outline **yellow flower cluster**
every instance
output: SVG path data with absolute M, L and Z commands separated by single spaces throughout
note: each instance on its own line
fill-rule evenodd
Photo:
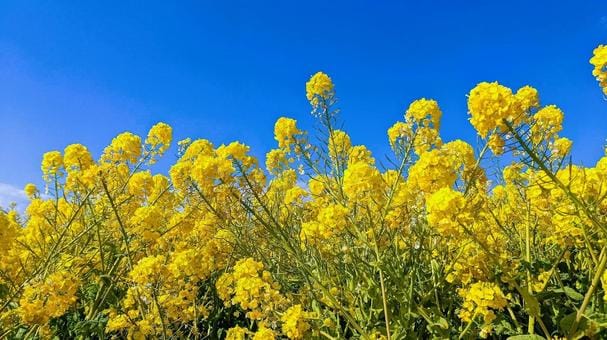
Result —
M 356 145 L 351 148 L 348 157 L 348 165 L 360 162 L 366 163 L 370 165 L 375 165 L 375 160 L 370 150 L 368 150 L 366 146 L 362 145 Z
M 59 151 L 51 151 L 43 154 L 43 159 L 41 165 L 41 169 L 44 176 L 45 181 L 50 181 L 56 175 L 60 175 L 61 168 L 63 167 L 63 157 Z
M 593 57 L 590 59 L 590 63 L 594 66 L 592 73 L 596 78 L 600 86 L 603 90 L 603 91 L 607 96 L 607 45 L 600 45 L 594 49 L 593 53 Z
M 286 169 L 288 165 L 287 152 L 283 149 L 273 149 L 266 154 L 266 168 L 270 173 L 274 174 L 278 174 L 281 170 Z
M 234 266 L 233 271 L 224 274 L 217 280 L 217 292 L 227 306 L 234 305 L 239 305 L 243 310 L 247 311 L 247 317 L 254 320 L 261 320 L 270 316 L 271 312 L 283 305 L 285 301 L 279 290 L 280 286 L 272 280 L 270 272 L 264 270 L 263 264 L 251 258 L 247 258 L 238 261 Z
M 495 82 L 491 83 L 483 82 L 470 91 L 468 98 L 468 109 L 471 116 L 470 121 L 482 138 L 486 137 L 489 132 L 503 125 L 502 121 L 517 114 L 513 95 L 510 89 Z
M 304 339 L 306 334 L 310 328 L 309 324 L 306 320 L 312 316 L 312 314 L 303 310 L 301 304 L 297 304 L 287 309 L 281 318 L 282 323 L 283 321 L 282 329 L 283 333 L 290 339 Z
M 306 84 L 306 97 L 313 107 L 318 106 L 321 102 L 326 101 L 332 98 L 334 94 L 334 86 L 332 81 L 330 77 L 326 74 L 322 72 L 318 72 L 311 77 Z
M 524 112 L 528 112 L 532 109 L 537 108 L 540 106 L 538 90 L 530 86 L 524 86 L 518 90 L 515 94 L 515 98 L 520 108 Z
M 562 129 L 562 125 L 564 114 L 560 109 L 553 105 L 549 105 L 538 111 L 533 117 L 534 123 L 531 130 L 532 140 L 537 144 L 543 140 L 552 140 Z
M 493 154 L 497 156 L 503 154 L 504 150 L 505 142 L 503 138 L 498 134 L 493 134 L 489 137 L 488 144 L 488 145 Z
M 348 155 L 352 146 L 350 138 L 344 131 L 339 130 L 335 130 L 329 138 L 328 144 L 329 154 L 333 159 L 342 158 L 347 158 Z
M 444 187 L 429 196 L 426 201 L 427 219 L 429 224 L 437 229 L 440 234 L 446 236 L 458 236 L 461 232 L 461 224 L 466 223 L 468 218 L 465 210 L 466 202 L 463 194 L 448 187 Z
M 322 246 L 324 242 L 328 242 L 341 233 L 346 227 L 347 223 L 348 208 L 338 205 L 332 204 L 320 210 L 316 219 L 312 221 L 302 223 L 301 228 L 301 240 L 306 244 Z
M 555 139 L 553 143 L 553 154 L 557 157 L 563 157 L 569 154 L 570 151 L 573 143 L 572 141 L 565 137 L 561 137 L 556 139 Z
M 439 107 L 437 101 L 423 98 L 412 102 L 404 115 L 406 120 L 425 127 L 431 127 L 437 130 L 440 128 L 440 123 L 442 112 Z
M 247 329 L 239 326 L 234 326 L 236 327 L 230 328 L 227 332 L 225 340 L 244 340 L 247 332 Z
M 407 138 L 411 138 L 412 134 L 412 129 L 410 124 L 403 122 L 396 122 L 393 126 L 389 128 L 387 132 L 390 145 L 394 148 L 400 140 L 406 140 Z
M 277 337 L 274 331 L 270 329 L 263 326 L 262 326 L 253 334 L 252 339 L 253 340 L 273 340 Z
M 23 321 L 27 324 L 45 325 L 50 319 L 61 316 L 71 307 L 76 303 L 77 299 L 76 294 L 79 288 L 80 283 L 78 278 L 73 274 L 63 270 L 55 272 L 50 275 L 42 282 L 27 285 L 24 289 L 19 304 L 19 308 L 18 312 Z
M 155 157 L 163 155 L 170 146 L 172 139 L 172 128 L 168 124 L 161 122 L 153 126 L 149 131 L 145 142 L 150 148 L 150 159 L 149 161 L 152 165 L 155 161 Z
M 290 150 L 291 146 L 295 143 L 295 137 L 302 132 L 297 128 L 295 120 L 290 118 L 280 117 L 276 122 L 274 128 L 274 133 L 275 139 L 278 143 L 279 148 Z
M 500 132 L 507 132 L 506 121 L 515 127 L 525 121 L 526 115 L 530 110 L 539 106 L 539 99 L 537 91 L 533 88 L 528 86 L 523 87 L 513 94 L 511 89 L 496 82 L 490 83 L 486 82 L 482 82 L 470 91 L 468 98 L 468 109 L 471 116 L 470 121 L 480 136 L 484 138 L 491 132 L 497 129 Z
M 28 198 L 32 199 L 35 198 L 36 194 L 39 192 L 38 189 L 35 184 L 31 183 L 25 184 L 24 191 Z
M 90 153 L 87 148 L 83 145 L 79 144 L 71 144 L 65 148 L 64 153 L 64 163 L 65 167 L 68 172 L 81 170 L 85 170 L 91 167 L 94 163 L 93 159 Z
M 379 170 L 369 163 L 362 161 L 349 164 L 344 173 L 343 180 L 343 191 L 348 198 L 353 202 L 366 201 L 379 202 L 382 198 L 383 194 L 381 190 L 384 187 L 382 178 Z
M 478 282 L 471 284 L 467 289 L 461 289 L 457 292 L 464 300 L 459 316 L 464 322 L 471 322 L 477 317 L 482 317 L 485 324 L 490 324 L 495 318 L 494 310 L 501 310 L 506 307 L 508 301 L 499 286 L 493 283 L 485 282 Z
M 0 260 L 4 254 L 10 250 L 13 242 L 19 234 L 19 224 L 15 220 L 16 214 L 14 213 L 5 214 L 4 212 L 0 211 Z
M 421 155 L 418 161 L 410 168 L 409 175 L 409 179 L 413 185 L 419 188 L 422 192 L 430 194 L 444 187 L 450 187 L 455 183 L 457 176 L 455 165 L 456 160 L 446 152 L 444 148 L 442 149 L 435 149 Z
M 129 132 L 124 132 L 114 138 L 109 146 L 105 148 L 102 157 L 102 161 L 109 162 L 124 162 L 137 163 L 141 155 L 142 149 L 142 145 L 140 137 Z

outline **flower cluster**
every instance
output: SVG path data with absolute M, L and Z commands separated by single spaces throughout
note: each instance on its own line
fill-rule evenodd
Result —
M 504 309 L 507 305 L 507 300 L 502 291 L 496 284 L 487 282 L 476 282 L 465 289 L 461 289 L 457 292 L 464 300 L 459 316 L 465 322 L 471 322 L 478 317 L 482 317 L 484 324 L 489 324 L 496 318 L 494 311 Z
M 334 86 L 332 81 L 330 77 L 326 74 L 322 72 L 318 72 L 312 76 L 306 84 L 306 96 L 309 102 L 314 106 L 318 106 L 324 101 L 326 101 L 332 98 L 334 94 Z
M 270 272 L 263 270 L 263 264 L 250 258 L 240 260 L 235 264 L 232 272 L 225 273 L 217 280 L 217 292 L 227 306 L 234 305 L 239 305 L 243 310 L 247 311 L 247 317 L 256 320 L 261 320 L 270 316 L 272 311 L 284 304 L 284 298 L 279 291 L 280 287 L 277 283 L 272 280 Z
M 593 53 L 593 57 L 590 59 L 590 63 L 594 66 L 592 73 L 596 78 L 600 86 L 603 90 L 603 91 L 607 96 L 607 45 L 600 45 L 594 49 Z
M 313 317 L 312 313 L 304 311 L 301 305 L 297 304 L 287 309 L 281 318 L 282 323 L 283 321 L 282 329 L 283 333 L 290 339 L 303 339 L 306 334 L 310 328 L 310 325 L 307 321 L 307 319 Z
M 79 287 L 79 279 L 73 274 L 66 271 L 57 271 L 48 276 L 45 281 L 28 285 L 24 288 L 23 293 L 19 302 L 19 308 L 18 312 L 24 323 L 29 324 L 44 325 L 52 318 L 61 316 L 71 307 L 76 303 L 77 299 L 76 294 Z

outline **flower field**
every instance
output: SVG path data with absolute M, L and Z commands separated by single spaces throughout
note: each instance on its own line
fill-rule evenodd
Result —
M 274 127 L 275 148 L 261 161 L 252 156 L 249 147 L 239 142 L 216 146 L 206 139 L 178 141 L 178 158 L 165 175 L 150 169 L 172 144 L 172 127 L 159 122 L 143 137 L 127 132 L 117 135 L 96 160 L 84 145 L 75 144 L 44 154 L 41 166 L 46 187 L 25 186 L 30 201 L 25 213 L 0 211 L 0 338 L 65 338 L 332 339 L 501 338 L 521 339 L 607 337 L 607 154 L 591 167 L 576 166 L 571 140 L 559 136 L 565 116 L 557 106 L 542 104 L 537 90 L 529 86 L 514 90 L 495 82 L 481 82 L 467 94 L 469 121 L 478 133 L 478 146 L 459 140 L 445 141 L 439 134 L 442 112 L 437 101 L 423 98 L 410 103 L 403 117 L 387 131 L 391 163 L 381 165 L 364 145 L 356 145 L 339 126 L 338 103 L 334 85 L 329 76 L 319 71 L 306 82 L 306 95 L 320 128 L 314 133 L 307 132 L 291 118 L 279 118 Z M 599 46 L 590 61 L 600 86 L 607 95 L 607 46 Z

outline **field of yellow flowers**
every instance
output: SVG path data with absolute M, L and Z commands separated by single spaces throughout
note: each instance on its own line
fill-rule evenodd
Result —
M 41 166 L 46 187 L 25 186 L 30 202 L 23 217 L 13 211 L 0 212 L 0 338 L 88 338 L 307 339 L 502 338 L 521 339 L 607 337 L 607 155 L 593 167 L 580 167 L 571 162 L 571 141 L 559 136 L 565 115 L 556 105 L 542 106 L 536 89 L 526 86 L 514 91 L 496 82 L 478 84 L 468 95 L 469 120 L 480 136 L 478 149 L 461 140 L 443 141 L 439 133 L 442 112 L 435 100 L 419 99 L 410 104 L 404 116 L 387 131 L 393 162 L 389 167 L 380 167 L 364 145 L 353 145 L 347 133 L 336 128 L 337 113 L 334 86 L 328 75 L 318 72 L 306 84 L 307 98 L 322 128 L 314 137 L 302 130 L 292 118 L 279 118 L 273 131 L 277 146 L 260 163 L 241 142 L 215 146 L 206 139 L 179 141 L 179 158 L 167 174 L 153 174 L 149 168 L 169 149 L 173 129 L 162 122 L 152 127 L 145 139 L 127 132 L 117 135 L 96 161 L 84 145 L 75 144 L 44 154 Z M 607 95 L 607 46 L 597 47 L 592 58 L 593 72 Z M 510 165 L 500 170 L 486 164 L 503 157 Z

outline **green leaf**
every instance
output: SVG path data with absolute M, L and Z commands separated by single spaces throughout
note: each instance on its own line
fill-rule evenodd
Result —
M 564 334 L 568 334 L 575 319 L 578 312 L 572 312 L 561 319 L 559 323 L 559 327 Z M 584 315 L 579 324 L 577 328 L 577 332 L 571 337 L 574 339 L 578 339 L 583 336 L 585 331 L 588 327 L 588 319 L 586 315 Z
M 545 338 L 536 334 L 524 334 L 526 335 L 521 335 L 511 336 L 506 339 L 508 340 L 540 340 L 544 339 L 545 340 Z
M 522 296 L 524 300 L 525 304 L 525 309 L 528 313 L 530 315 L 535 317 L 539 317 L 540 315 L 540 306 L 538 301 L 536 297 L 529 293 L 526 289 L 517 287 L 517 289 Z
M 588 328 L 603 329 L 607 328 L 607 314 L 599 313 L 592 313 L 589 315 L 587 315 L 587 318 L 591 324 L 592 325 Z
M 574 300 L 579 301 L 583 300 L 584 296 L 578 292 L 574 289 L 570 287 L 564 287 L 564 289 L 556 289 L 553 291 L 559 293 L 563 293 L 565 294 L 570 298 Z
M 562 332 L 566 334 L 570 329 L 575 319 L 577 312 L 573 312 L 563 317 L 559 322 L 559 326 Z

